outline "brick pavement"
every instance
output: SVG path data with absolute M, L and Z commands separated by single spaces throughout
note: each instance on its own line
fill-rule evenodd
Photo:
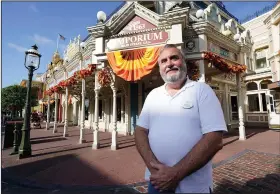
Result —
M 254 193 L 258 192 L 265 193 L 280 193 L 280 155 L 274 154 L 269 154 L 255 151 L 251 150 L 245 150 L 237 154 L 226 160 L 219 162 L 221 163 L 214 164 L 213 168 L 214 188 L 214 193 L 220 194 L 249 193 Z M 147 183 L 142 183 L 144 184 L 134 187 L 134 188 L 141 193 L 147 193 Z
M 143 179 L 143 175 L 145 166 L 134 145 L 133 136 L 118 136 L 121 149 L 114 151 L 110 150 L 111 135 L 108 133 L 100 133 L 101 150 L 92 150 L 91 147 L 93 137 L 91 130 L 86 130 L 85 137 L 88 143 L 82 144 L 78 144 L 79 132 L 77 127 L 69 127 L 69 132 L 70 136 L 66 138 L 62 137 L 63 126 L 60 126 L 57 134 L 52 134 L 52 130 L 48 131 L 38 129 L 32 131 L 31 135 L 32 147 L 34 157 L 21 160 L 17 160 L 17 156 L 8 156 L 12 149 L 3 150 L 2 155 L 2 168 L 12 177 L 17 176 L 19 180 L 24 178 L 32 182 L 29 185 L 36 184 L 45 189 L 51 189 L 73 187 L 80 189 L 85 187 L 89 190 L 96 186 L 100 186 L 111 185 L 109 190 L 116 192 L 116 189 L 123 191 L 118 185 L 129 185 L 125 188 L 127 192 L 133 192 L 128 188 L 134 188 L 134 192 L 145 192 L 146 185 Z M 280 132 L 261 129 L 250 129 L 245 132 L 249 138 L 243 142 L 237 140 L 236 133 L 232 133 L 225 136 L 224 140 L 225 146 L 213 159 L 215 166 L 214 170 L 215 192 L 222 193 L 233 193 L 238 190 L 247 191 L 254 190 L 253 185 L 257 188 L 269 188 L 273 191 L 278 188 L 279 190 L 279 185 L 275 184 L 274 179 L 280 181 L 278 176 L 272 174 L 279 174 L 279 144 Z M 262 173 L 256 173 L 251 169 L 265 169 Z M 248 151 L 244 152 L 245 149 L 257 150 L 260 152 L 252 151 Z M 274 184 L 272 187 L 268 184 Z M 262 182 L 257 184 L 254 182 Z

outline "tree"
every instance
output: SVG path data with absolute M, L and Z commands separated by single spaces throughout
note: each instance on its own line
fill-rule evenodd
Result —
M 11 113 L 13 118 L 14 118 L 19 111 L 21 115 L 22 110 L 25 106 L 27 90 L 27 88 L 19 85 L 13 85 L 1 89 L 1 111 L 4 112 Z M 38 104 L 37 93 L 38 92 L 36 92 L 38 88 L 31 88 L 31 105 L 32 107 L 37 105 Z

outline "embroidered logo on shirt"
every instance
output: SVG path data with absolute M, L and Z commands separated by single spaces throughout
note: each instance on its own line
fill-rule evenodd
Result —
M 183 105 L 184 110 L 185 109 L 189 109 L 193 107 L 193 106 L 192 102 L 188 101 L 186 101 Z

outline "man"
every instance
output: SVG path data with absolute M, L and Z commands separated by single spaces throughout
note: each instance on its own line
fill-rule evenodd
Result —
M 213 90 L 206 84 L 189 80 L 187 76 L 187 68 L 184 55 L 175 45 L 165 45 L 160 52 L 158 61 L 160 74 L 165 83 L 163 86 L 156 88 L 150 92 L 146 99 L 135 130 L 135 140 L 137 148 L 147 167 L 145 178 L 150 181 L 148 188 L 149 193 L 169 192 L 184 193 L 211 193 L 213 186 L 211 158 L 223 147 L 222 139 L 223 131 L 227 130 L 221 106 Z

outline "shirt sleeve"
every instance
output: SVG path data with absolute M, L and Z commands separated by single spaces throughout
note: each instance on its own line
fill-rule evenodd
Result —
M 200 86 L 198 100 L 199 113 L 201 126 L 202 134 L 204 134 L 215 131 L 227 131 L 226 123 L 224 117 L 223 111 L 220 103 L 215 93 L 212 88 L 208 85 L 204 83 L 201 83 Z
M 150 109 L 149 104 L 151 103 L 149 103 L 151 96 L 152 91 L 148 94 L 147 98 L 146 98 L 143 106 L 139 117 L 137 123 L 137 125 L 148 130 L 149 130 L 150 120 Z

